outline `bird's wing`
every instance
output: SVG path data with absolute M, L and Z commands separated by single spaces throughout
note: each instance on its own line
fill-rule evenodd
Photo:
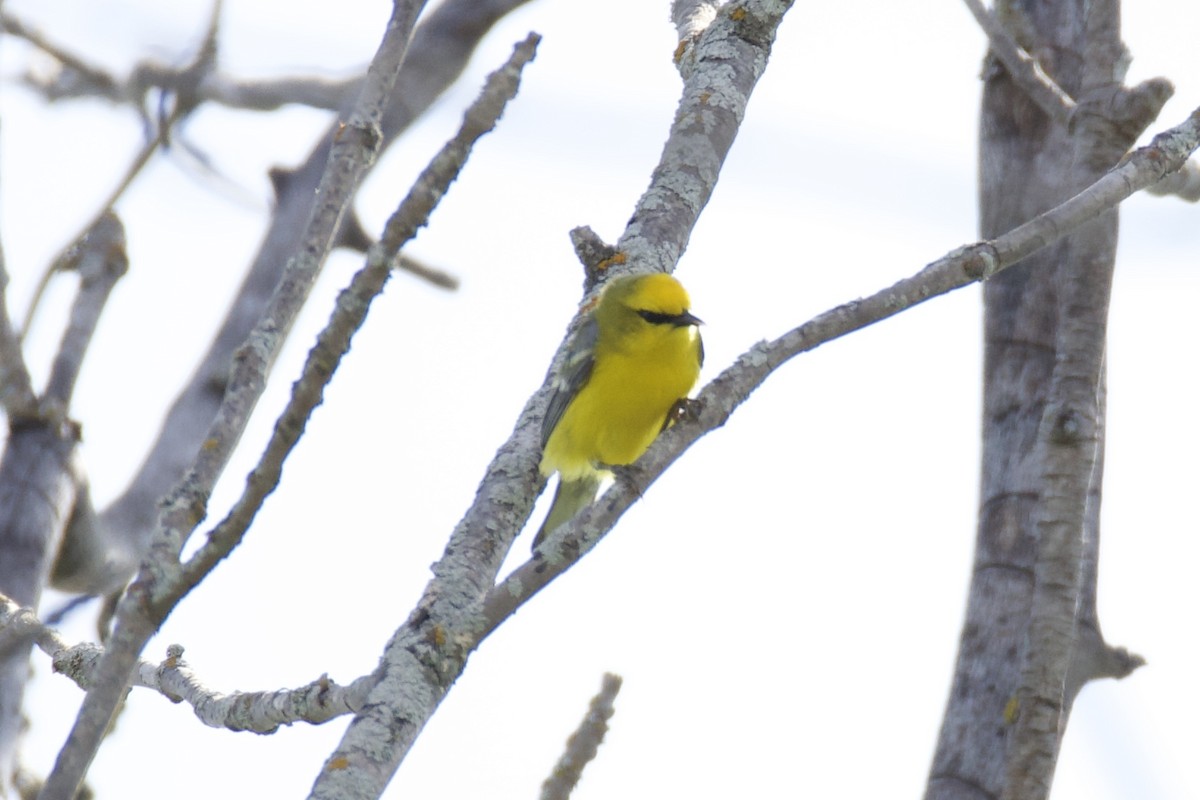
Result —
M 561 371 L 555 378 L 552 393 L 543 422 L 541 442 L 544 447 L 568 406 L 588 380 L 593 370 L 595 347 L 598 335 L 598 325 L 594 317 L 589 317 L 578 331 L 571 345 Z

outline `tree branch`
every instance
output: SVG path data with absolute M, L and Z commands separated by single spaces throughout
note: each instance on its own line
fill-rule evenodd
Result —
M 324 391 L 349 348 L 352 337 L 363 325 L 372 302 L 382 291 L 401 248 L 413 238 L 461 172 L 475 143 L 494 128 L 508 102 L 516 95 L 521 70 L 533 59 L 540 36 L 531 34 L 517 46 L 508 63 L 490 76 L 480 96 L 465 113 L 462 126 L 434 157 L 385 226 L 382 240 L 370 249 L 367 262 L 339 296 L 333 315 L 311 350 L 286 408 L 278 419 L 261 459 L 247 478 L 246 489 L 225 518 L 208 536 L 206 542 L 183 566 L 182 579 L 170 596 L 161 599 L 161 615 L 196 585 L 240 543 L 266 497 L 277 487 L 284 462 L 302 435 L 310 415 L 322 401 Z
M 183 647 L 171 644 L 167 649 L 167 658 L 158 664 L 142 659 L 137 660 L 130 685 L 155 691 L 174 703 L 187 703 L 202 723 L 210 727 L 264 734 L 274 733 L 279 727 L 301 722 L 317 725 L 359 709 L 365 696 L 366 676 L 346 686 L 339 685 L 325 676 L 299 688 L 265 692 L 236 692 L 225 694 L 207 687 L 183 659 Z M 87 690 L 104 651 L 103 647 L 93 643 L 68 644 L 59 632 L 39 620 L 32 608 L 23 607 L 0 594 L 0 656 L 32 640 L 51 659 L 54 671 L 67 677 L 82 689 Z
M 603 678 L 601 691 L 590 702 L 588 711 L 575 732 L 568 738 L 565 750 L 548 778 L 543 783 L 540 796 L 541 800 L 567 800 L 578 783 L 587 764 L 594 760 L 608 730 L 608 721 L 614 714 L 613 704 L 622 684 L 622 678 L 614 674 L 606 673 Z
M 1013 80 L 1044 113 L 1058 124 L 1067 126 L 1076 108 L 1076 101 L 1053 80 L 1042 68 L 1036 59 L 1017 44 L 999 20 L 985 8 L 980 0 L 963 0 L 988 38 L 991 51 L 1005 68 Z
M 22 350 L 20 339 L 9 318 L 7 291 L 9 279 L 2 249 L 0 252 L 0 405 L 10 420 L 36 415 L 37 400 L 32 387 L 32 383 Z
M 266 310 L 235 359 L 231 381 L 200 450 L 181 483 L 164 499 L 158 526 L 136 580 L 118 606 L 113 635 L 97 669 L 93 688 L 88 692 L 70 734 L 40 795 L 43 800 L 73 800 L 115 712 L 140 652 L 161 621 L 157 614 L 159 597 L 170 596 L 180 576 L 179 555 L 186 540 L 201 519 L 213 487 L 232 452 L 265 385 L 266 376 L 332 245 L 340 222 L 369 163 L 375 158 L 381 141 L 380 123 L 423 1 L 411 0 L 397 3 L 359 99 L 332 145 L 329 161 L 317 191 L 312 214 Z
M 312 213 L 315 189 L 324 172 L 339 127 L 335 123 L 316 146 L 303 165 L 293 170 L 273 172 L 277 195 L 275 209 L 261 247 L 209 349 L 162 422 L 158 436 L 126 490 L 100 513 L 93 535 L 107 542 L 110 550 L 134 555 L 123 573 L 97 575 L 86 591 L 103 594 L 119 587 L 128 578 L 146 548 L 157 519 L 158 502 L 184 474 L 198 448 L 202 447 L 225 391 L 233 355 L 263 313 L 301 230 Z M 381 121 L 382 147 L 387 147 L 458 78 L 482 37 L 502 17 L 528 0 L 447 0 L 421 19 Z M 339 231 L 337 244 L 346 244 L 346 237 Z
M 415 610 L 387 643 L 364 712 L 357 716 L 316 780 L 310 798 L 377 798 L 483 637 L 483 603 L 516 536 L 531 512 L 533 497 L 544 482 L 537 471 L 538 429 L 549 389 L 550 374 L 519 416 L 514 432 L 487 468 L 474 502 L 455 529 Z M 725 8 L 696 45 L 697 61 L 685 83 L 683 96 L 663 157 L 620 245 L 627 260 L 639 270 L 671 269 L 686 244 L 691 228 L 711 192 L 751 90 L 765 67 L 775 31 L 791 3 L 786 1 L 752 0 Z
M 1077 105 L 1076 101 L 1045 72 L 1038 61 L 1018 44 L 992 12 L 987 9 L 980 0 L 963 0 L 987 36 L 992 53 L 1016 83 L 1037 106 L 1044 113 L 1058 124 L 1065 126 L 1071 124 Z M 1200 201 L 1200 164 L 1190 160 L 1185 166 L 1154 186 L 1147 189 L 1148 193 L 1159 196 L 1173 195 L 1190 202 Z M 1161 90 L 1164 85 L 1156 81 L 1151 83 Z
M 70 321 L 55 358 L 43 401 L 55 404 L 64 409 L 68 406 L 87 349 L 111 290 L 128 269 L 124 229 L 118 217 L 110 211 L 106 211 L 85 235 L 78 247 L 73 262 L 67 268 L 79 272 L 80 288 L 70 315 Z
M 90 511 L 83 475 L 75 460 L 80 427 L 66 416 L 80 364 L 110 290 L 127 266 L 123 228 L 113 215 L 99 222 L 76 250 L 74 263 L 81 274 L 80 286 L 51 374 L 49 386 L 43 397 L 35 401 L 29 415 L 9 417 L 10 432 L 0 464 L 0 573 L 0 591 L 31 607 L 38 603 L 55 555 L 71 520 Z M 22 720 L 21 705 L 28 672 L 28 641 L 19 641 L 0 651 L 0 794 L 6 794 Z
M 1151 144 L 1136 151 L 1081 192 L 1025 224 L 997 238 L 957 248 L 910 277 L 872 295 L 831 309 L 772 341 L 759 343 L 743 354 L 698 394 L 689 416 L 660 435 L 645 454 L 594 503 L 549 536 L 536 553 L 486 594 L 479 620 L 471 623 L 481 629 L 481 641 L 512 613 L 591 550 L 621 516 L 684 451 L 705 434 L 724 425 L 731 414 L 777 368 L 795 356 L 943 294 L 989 278 L 1074 231 L 1177 168 L 1200 146 L 1200 112 L 1198 108 L 1182 125 L 1157 135 Z

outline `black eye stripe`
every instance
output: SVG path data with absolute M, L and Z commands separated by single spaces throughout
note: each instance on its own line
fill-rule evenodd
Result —
M 673 315 L 645 310 L 638 310 L 637 312 L 643 319 L 652 324 L 671 324 L 678 319 L 678 315 Z

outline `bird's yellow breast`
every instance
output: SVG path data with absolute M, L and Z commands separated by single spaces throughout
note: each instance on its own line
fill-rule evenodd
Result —
M 695 326 L 644 325 L 620 336 L 605 339 L 603 329 L 597 343 L 593 370 L 586 384 L 569 404 L 547 441 L 541 466 L 542 472 L 548 475 L 557 470 L 565 480 L 572 480 L 606 467 L 630 464 L 646 450 L 663 428 L 670 410 L 679 399 L 686 397 L 697 381 L 700 369 L 700 340 Z

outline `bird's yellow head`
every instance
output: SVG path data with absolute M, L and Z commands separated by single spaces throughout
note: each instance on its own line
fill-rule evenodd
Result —
M 606 285 L 595 311 L 595 316 L 603 334 L 605 330 L 630 334 L 642 329 L 655 328 L 665 331 L 700 325 L 702 321 L 689 312 L 690 300 L 685 288 L 672 276 L 662 273 L 618 277 Z

